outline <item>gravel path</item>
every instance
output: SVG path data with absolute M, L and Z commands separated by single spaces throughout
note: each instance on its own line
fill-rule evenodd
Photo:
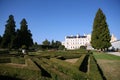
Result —
M 68 59 L 64 60 L 67 62 L 74 63 L 80 58 L 77 58 L 73 59 Z
M 115 55 L 120 56 L 120 52 L 108 52 L 108 54 L 112 54 Z

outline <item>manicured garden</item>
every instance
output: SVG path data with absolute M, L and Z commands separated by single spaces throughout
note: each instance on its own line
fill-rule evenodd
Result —
M 7 51 L 5 55 L 3 50 L 2 52 L 1 50 L 0 55 L 0 80 L 10 80 L 8 79 L 17 80 L 88 80 L 86 79 L 93 80 L 102 80 L 106 79 L 105 71 L 103 71 L 104 69 L 102 65 L 104 64 L 100 64 L 99 59 L 100 59 L 104 58 L 103 56 L 98 53 L 93 53 L 92 55 L 92 52 L 84 50 L 75 50 L 73 51 L 46 51 L 30 52 L 26 55 L 18 55 L 17 52 L 14 51 L 14 55 L 12 51 L 7 54 Z M 71 62 L 65 60 L 70 60 L 68 59 L 73 60 L 71 59 L 75 60 L 73 64 L 73 62 Z M 109 58 L 113 60 L 115 57 L 119 62 L 119 56 L 118 58 L 113 56 L 113 59 L 111 58 Z M 105 55 L 106 54 L 102 54 L 106 56 L 105 58 L 108 59 L 110 59 Z M 119 67 L 119 63 L 118 66 L 116 67 Z M 111 54 L 110 56 L 112 56 Z

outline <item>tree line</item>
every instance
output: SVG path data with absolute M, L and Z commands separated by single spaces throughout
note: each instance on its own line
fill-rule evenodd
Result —
M 24 17 L 20 23 L 20 29 L 16 29 L 18 30 L 14 29 L 16 28 L 14 17 L 13 15 L 10 15 L 7 21 L 6 20 L 5 30 L 3 36 L 0 36 L 0 47 L 2 48 L 17 49 L 23 47 L 21 46 L 26 46 L 26 48 L 28 48 L 33 45 L 32 33 L 31 32 L 28 28 L 27 22 L 25 18 Z
M 6 22 L 5 29 L 3 36 L 0 36 L 0 48 L 14 49 L 25 48 L 29 49 L 30 47 L 34 48 L 38 48 L 41 47 L 41 49 L 64 49 L 64 45 L 63 47 L 60 41 L 56 41 L 52 40 L 52 42 L 48 41 L 47 39 L 44 41 L 43 41 L 42 45 L 38 45 L 35 41 L 35 43 L 33 43 L 32 34 L 30 30 L 28 28 L 27 22 L 25 18 L 24 17 L 20 23 L 20 29 L 15 29 L 16 27 L 14 18 L 13 14 L 12 16 L 11 14 Z
M 64 50 L 65 48 L 66 47 L 62 45 L 60 41 L 53 41 L 55 40 L 50 41 L 47 39 L 45 39 L 42 43 L 41 45 L 37 44 L 37 42 L 35 42 L 34 47 L 36 49 L 49 50 Z

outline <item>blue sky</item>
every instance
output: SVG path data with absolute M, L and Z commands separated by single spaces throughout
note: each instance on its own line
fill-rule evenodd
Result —
M 8 20 L 8 16 L 11 14 L 13 15 L 16 22 L 16 28 L 20 28 L 20 21 L 24 18 L 26 19 L 28 23 L 28 27 L 33 35 L 33 38 L 34 42 L 38 42 L 39 44 L 46 39 L 50 40 L 51 41 L 52 39 L 62 41 L 64 41 L 64 37 L 68 35 L 74 35 L 78 34 L 82 35 L 85 34 L 83 33 L 88 34 L 92 32 L 94 18 L 96 13 L 99 8 L 101 8 L 106 16 L 108 25 L 109 25 L 109 29 L 111 34 L 113 33 L 119 40 L 120 38 L 120 0 L 0 0 L 0 35 L 3 35 L 5 28 L 6 21 Z

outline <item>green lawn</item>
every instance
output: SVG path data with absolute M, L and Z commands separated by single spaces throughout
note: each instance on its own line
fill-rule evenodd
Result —
M 107 80 L 119 80 L 120 78 L 120 56 L 117 56 L 109 54 L 104 53 L 94 52 L 93 54 L 95 58 L 97 61 L 97 62 L 102 70 L 104 75 L 105 76 Z
M 93 53 L 96 59 L 100 59 L 113 60 L 120 60 L 120 56 L 118 56 L 110 54 L 104 53 L 95 52 Z

